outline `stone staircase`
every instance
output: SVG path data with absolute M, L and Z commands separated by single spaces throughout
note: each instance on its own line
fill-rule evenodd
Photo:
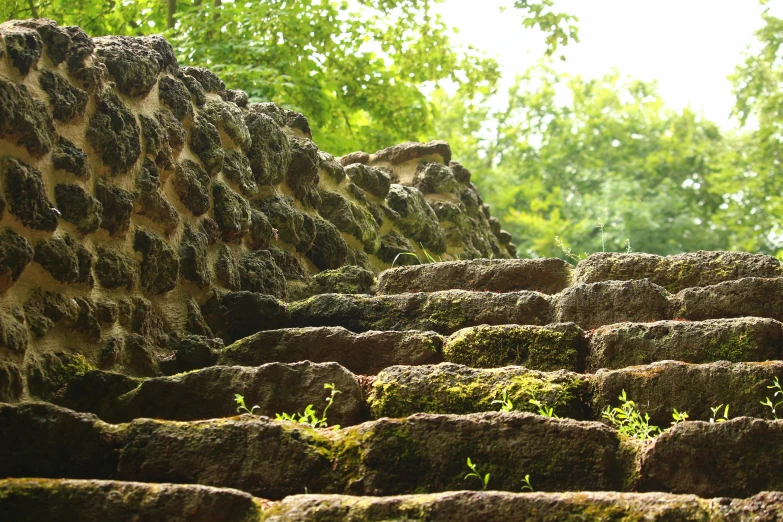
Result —
M 305 116 L 271 103 L 255 103 L 205 68 L 179 67 L 172 46 L 162 36 L 91 38 L 80 29 L 40 19 L 0 23 L 0 521 L 341 521 L 782 520 L 783 425 L 762 401 L 782 399 L 775 385 L 783 373 L 783 265 L 773 257 L 732 252 L 701 252 L 671 256 L 600 253 L 572 265 L 558 259 L 517 260 L 515 246 L 445 142 L 405 143 L 369 154 L 359 151 L 337 158 L 317 148 Z M 606 407 L 643 415 L 650 437 L 634 438 L 604 417 Z M 303 414 L 311 404 L 310 424 L 277 419 L 278 414 Z M 672 426 L 674 410 L 687 419 Z M 247 406 L 239 416 L 238 394 Z
M 0 477 L 0 508 L 14 520 L 41 520 L 60 512 L 65 519 L 332 520 L 779 520 L 783 512 L 783 469 L 783 425 L 761 401 L 773 396 L 772 383 L 783 375 L 780 264 L 772 258 L 748 254 L 699 252 L 666 258 L 633 254 L 595 254 L 574 268 L 559 260 L 456 261 L 395 268 L 379 274 L 377 294 L 324 294 L 279 306 L 275 321 L 260 316 L 242 328 L 257 331 L 230 344 L 184 354 L 168 368 L 173 375 L 144 379 L 98 370 L 77 373 L 47 401 L 0 405 Z M 645 442 L 621 434 L 602 417 L 604 408 L 617 406 L 623 390 L 663 433 Z M 341 390 L 328 410 L 328 422 L 342 428 L 321 428 L 273 419 L 276 413 L 302 411 L 310 403 L 323 410 L 327 382 Z M 256 414 L 237 415 L 234 393 L 243 395 Z M 480 478 L 466 477 L 468 457 L 488 479 L 486 492 Z M 717 405 L 731 405 L 726 422 L 709 422 Z M 671 426 L 674 409 L 690 414 L 688 420 Z M 505 396 L 514 411 L 501 411 L 496 401 Z M 553 416 L 541 415 L 541 407 L 552 408 Z

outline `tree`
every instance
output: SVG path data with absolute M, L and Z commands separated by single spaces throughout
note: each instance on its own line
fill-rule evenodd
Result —
M 721 168 L 727 147 L 717 126 L 689 110 L 675 111 L 666 108 L 657 93 L 655 85 L 625 78 L 614 72 L 594 81 L 560 75 L 543 63 L 516 80 L 501 108 L 489 92 L 481 97 L 449 97 L 440 92 L 436 99 L 441 111 L 440 132 L 448 137 L 455 152 L 473 172 L 483 196 L 518 242 L 519 254 L 533 256 L 565 256 L 557 237 L 576 253 L 626 249 L 628 239 L 633 249 L 666 255 L 690 250 L 727 248 L 727 228 L 713 218 L 724 200 L 712 185 L 715 172 Z
M 767 6 L 762 15 L 764 25 L 756 34 L 757 46 L 746 53 L 744 63 L 738 66 L 732 78 L 736 97 L 735 114 L 745 128 L 745 132 L 732 137 L 731 153 L 726 157 L 726 165 L 718 179 L 723 196 L 722 220 L 733 236 L 735 244 L 746 250 L 783 254 L 783 227 L 780 220 L 783 215 L 783 198 L 780 193 L 780 180 L 783 174 L 783 93 L 779 88 L 783 79 L 783 60 L 780 55 L 783 42 L 783 19 L 773 16 Z M 761 0 L 759 4 L 768 5 L 768 0 Z
M 180 64 L 209 67 L 231 87 L 246 90 L 253 101 L 274 101 L 308 116 L 315 139 L 323 149 L 339 154 L 361 149 L 373 151 L 401 141 L 434 138 L 432 111 L 426 92 L 439 82 L 449 82 L 468 95 L 481 88 L 491 88 L 499 78 L 497 63 L 474 49 L 454 50 L 448 37 L 450 30 L 430 7 L 443 0 L 266 0 L 236 1 L 204 0 L 84 0 L 78 3 L 71 0 L 10 0 L 4 14 L 9 18 L 30 16 L 34 12 L 63 24 L 78 24 L 91 35 L 163 33 L 173 42 Z M 551 0 L 516 1 L 525 22 L 555 35 L 548 43 L 551 52 L 576 36 L 573 17 L 551 11 Z

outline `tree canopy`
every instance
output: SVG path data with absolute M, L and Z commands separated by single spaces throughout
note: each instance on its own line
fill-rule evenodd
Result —
M 113 0 L 6 0 L 0 8 L 3 18 L 49 17 L 61 24 L 78 24 L 91 35 L 163 33 L 174 45 L 180 64 L 210 67 L 232 87 L 248 91 L 252 101 L 273 101 L 307 115 L 319 146 L 337 155 L 357 150 L 373 151 L 402 141 L 440 138 L 451 142 L 455 157 L 470 168 L 483 196 L 515 238 L 521 256 L 561 256 L 606 250 L 634 250 L 665 254 L 701 249 L 736 249 L 775 254 L 783 252 L 783 198 L 775 187 L 783 172 L 783 58 L 783 20 L 765 10 L 756 48 L 750 49 L 734 75 L 737 120 L 745 126 L 741 131 L 727 132 L 690 109 L 675 111 L 665 105 L 654 84 L 628 78 L 615 71 L 594 79 L 558 74 L 552 58 L 566 56 L 564 46 L 578 39 L 577 18 L 557 10 L 556 0 L 510 0 L 512 14 L 519 16 L 521 26 L 542 31 L 548 57 L 516 80 L 507 92 L 498 92 L 500 70 L 496 61 L 475 48 L 456 49 L 449 38 L 453 30 L 432 9 L 443 0 Z

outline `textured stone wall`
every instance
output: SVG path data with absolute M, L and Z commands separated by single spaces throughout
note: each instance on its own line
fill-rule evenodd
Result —
M 372 292 L 376 275 L 404 251 L 448 259 L 515 256 L 511 238 L 490 215 L 464 167 L 453 161 L 446 142 L 408 143 L 370 154 L 357 152 L 338 159 L 317 149 L 304 116 L 270 103 L 248 103 L 247 93 L 229 89 L 212 71 L 178 65 L 170 45 L 161 37 L 89 37 L 78 27 L 59 27 L 47 19 L 0 24 L 0 401 L 51 397 L 73 373 L 95 367 L 141 377 L 173 372 L 224 342 L 212 333 L 235 329 L 278 318 L 287 301 L 332 291 L 348 293 Z M 416 263 L 414 256 L 404 255 L 397 263 Z

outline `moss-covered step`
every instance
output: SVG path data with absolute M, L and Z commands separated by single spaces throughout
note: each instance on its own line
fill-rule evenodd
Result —
M 768 397 L 775 399 L 772 387 L 775 378 L 783 378 L 783 362 L 775 361 L 756 363 L 731 363 L 724 361 L 706 364 L 691 364 L 674 361 L 661 361 L 649 365 L 632 367 L 616 370 L 599 370 L 593 377 L 593 401 L 596 418 L 600 418 L 601 411 L 608 406 L 619 406 L 619 395 L 625 390 L 627 398 L 634 401 L 641 412 L 650 415 L 650 423 L 665 428 L 671 424 L 673 409 L 688 413 L 690 420 L 707 420 L 722 416 L 712 414 L 711 408 L 729 404 L 729 417 L 748 416 L 771 419 L 771 409 L 761 404 Z
M 711 521 L 716 522 L 774 522 L 783 517 L 783 492 L 767 492 L 745 499 L 704 499 L 690 495 L 675 495 L 663 493 L 571 492 L 559 493 L 514 493 L 495 491 L 459 491 L 444 493 L 382 497 L 363 497 L 336 495 L 294 495 L 272 504 L 263 514 L 264 522 L 298 521 L 303 522 L 383 522 L 394 520 L 417 522 L 485 522 L 489 521 L 522 522 L 601 521 L 650 522 L 678 521 L 683 522 Z
M 605 325 L 623 322 L 644 322 L 671 319 L 676 308 L 674 297 L 662 287 L 647 280 L 632 280 L 628 281 L 609 281 L 578 284 L 566 289 L 558 295 L 555 316 L 556 322 L 573 322 L 585 329 L 591 329 Z
M 466 491 L 377 497 L 318 494 L 291 495 L 280 501 L 267 501 L 234 489 L 194 485 L 162 484 L 98 480 L 39 479 L 0 479 L 0 511 L 8 522 L 37 522 L 45 520 L 77 521 L 96 520 L 142 520 L 146 521 L 185 520 L 197 522 L 387 522 L 393 519 L 415 522 L 485 522 L 489 520 L 501 520 L 509 522 L 559 522 L 564 520 L 685 521 L 714 521 L 718 522 L 773 521 L 783 516 L 783 492 L 762 493 L 745 499 L 704 499 L 695 496 L 660 493 L 622 493 L 614 492 L 514 493 L 498 491 Z
M 0 480 L 0 512 L 5 522 L 72 521 L 163 521 L 186 520 L 190 522 L 257 522 L 263 519 L 264 510 L 272 504 L 238 490 L 197 485 L 157 484 L 101 480 L 83 480 L 27 478 Z
M 374 296 L 332 294 L 318 295 L 307 300 L 290 303 L 287 307 L 289 325 L 298 327 L 317 326 L 342 326 L 354 332 L 362 332 L 370 330 L 431 330 L 444 335 L 450 334 L 462 328 L 484 324 L 518 324 L 543 325 L 552 322 L 554 297 L 537 292 L 529 291 L 502 293 L 451 290 L 438 292 Z
M 584 367 L 586 345 L 584 332 L 573 323 L 556 323 L 545 326 L 517 325 L 484 325 L 466 328 L 460 330 L 446 338 L 443 349 L 444 357 L 446 361 L 478 368 L 491 368 L 512 365 L 521 365 L 533 370 L 548 371 L 564 370 L 579 371 Z
M 750 277 L 770 278 L 783 276 L 783 265 L 775 257 L 741 252 L 701 251 L 664 257 L 657 255 L 641 253 L 596 253 L 579 262 L 574 272 L 575 283 L 589 283 L 613 280 L 626 280 L 647 279 L 671 292 L 676 293 L 686 288 L 708 286 L 727 281 Z
M 307 360 L 315 362 L 335 361 L 355 374 L 373 375 L 387 367 L 400 364 L 413 365 L 438 363 L 443 360 L 442 350 L 444 338 L 435 332 L 405 331 L 371 331 L 358 334 L 341 327 L 306 327 L 263 331 L 233 343 L 217 354 L 218 364 L 231 365 L 256 366 L 274 361 L 291 362 Z
M 739 318 L 698 321 L 661 321 L 650 323 L 622 323 L 599 327 L 589 332 L 586 371 L 593 373 L 601 368 L 616 369 L 670 359 L 693 363 L 704 363 L 722 360 L 733 362 L 755 362 L 780 359 L 783 354 L 783 323 L 772 319 L 745 317 Z
M 762 317 L 783 320 L 783 277 L 769 278 L 748 277 L 743 279 L 721 283 L 710 286 L 686 289 L 677 294 L 676 299 L 678 309 L 675 313 L 675 317 L 693 320 L 750 316 Z
M 561 259 L 551 258 L 549 259 L 532 259 L 494 260 L 484 259 L 442 262 L 400 267 L 387 270 L 381 273 L 378 280 L 378 289 L 380 294 L 398 294 L 408 292 L 429 292 L 453 289 L 477 291 L 508 292 L 531 290 L 554 295 L 569 286 L 571 278 L 571 265 Z
M 418 414 L 404 419 L 384 419 L 338 430 L 317 430 L 305 425 L 248 415 L 227 419 L 186 422 L 138 419 L 128 424 L 106 424 L 90 414 L 78 413 L 46 403 L 29 403 L 14 405 L 0 405 L 0 477 L 88 478 L 171 483 L 191 483 L 239 489 L 264 498 L 279 499 L 295 493 L 315 492 L 382 495 L 482 488 L 476 479 L 465 479 L 469 457 L 482 473 L 491 473 L 491 488 L 521 492 L 526 474 L 541 491 L 618 490 L 629 481 L 635 456 L 631 446 L 623 445 L 617 432 L 600 423 L 554 419 L 528 413 L 485 413 L 459 416 Z
M 506 401 L 507 406 L 519 411 L 537 412 L 539 407 L 552 408 L 557 416 L 579 419 L 590 419 L 589 401 L 590 383 L 589 376 L 563 371 L 544 373 L 517 366 L 489 369 L 477 369 L 450 363 L 435 365 L 413 366 L 394 366 L 381 371 L 374 381 L 367 400 L 373 417 L 401 417 L 420 412 L 431 413 L 451 413 L 458 414 L 500 410 L 501 404 L 492 401 Z M 532 404 L 530 400 L 539 401 L 540 405 Z
M 102 371 L 91 371 L 74 377 L 52 400 L 59 405 L 79 411 L 93 413 L 107 422 L 126 422 L 143 417 L 185 421 L 237 416 L 236 394 L 243 395 L 247 407 L 259 406 L 254 413 L 273 417 L 277 413 L 301 413 L 311 403 L 320 416 L 330 392 L 323 384 L 331 383 L 340 391 L 327 414 L 329 424 L 352 425 L 364 420 L 364 403 L 361 389 L 354 375 L 343 367 L 335 363 L 313 363 L 305 361 L 296 363 L 269 363 L 257 367 L 217 366 L 166 377 L 140 379 Z

